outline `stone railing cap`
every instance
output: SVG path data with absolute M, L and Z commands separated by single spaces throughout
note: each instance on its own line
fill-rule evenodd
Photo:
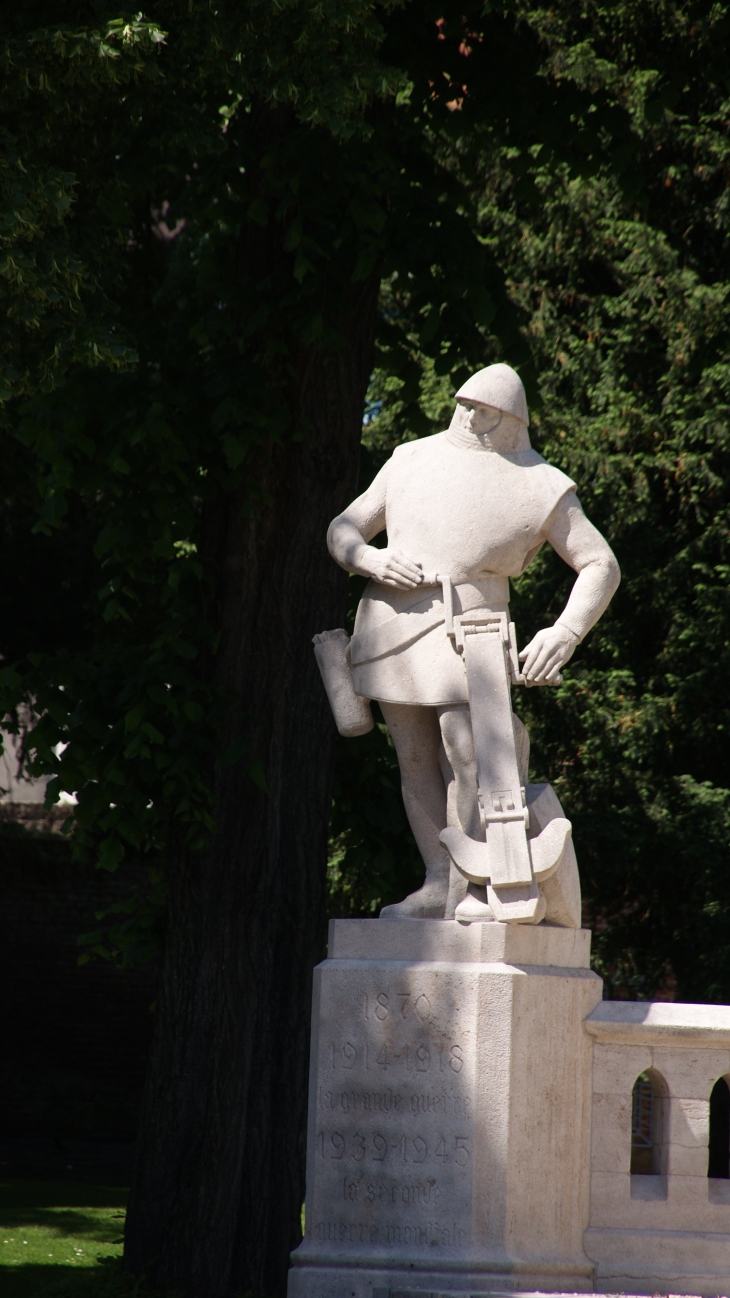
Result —
M 730 1044 L 730 1005 L 721 1005 L 655 1002 L 636 1002 L 602 1001 L 584 1021 L 585 1030 L 597 1039 L 638 1042 L 642 1040 L 655 1041 L 659 1038 L 683 1038 L 695 1041 L 705 1038 L 718 1045 Z

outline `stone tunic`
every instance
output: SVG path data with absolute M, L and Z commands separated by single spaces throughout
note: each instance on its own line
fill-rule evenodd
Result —
M 531 448 L 508 454 L 495 453 L 473 435 L 450 431 L 399 446 L 372 484 L 367 496 L 375 502 L 382 496 L 389 545 L 421 565 L 425 574 L 449 575 L 455 587 L 454 613 L 487 607 L 497 611 L 508 610 L 509 578 L 523 573 L 544 543 L 543 527 L 559 500 L 576 484 Z M 442 589 L 433 585 L 402 590 L 370 580 L 358 607 L 351 649 L 353 681 L 357 694 L 385 702 L 433 706 L 468 702 L 464 661 L 445 632 Z

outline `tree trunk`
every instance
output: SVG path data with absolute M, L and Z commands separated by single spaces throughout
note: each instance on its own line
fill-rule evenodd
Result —
M 146 1270 L 154 1282 L 200 1298 L 221 1298 L 232 1293 L 284 1298 L 289 1251 L 299 1242 L 303 1198 L 311 970 L 324 953 L 326 838 L 336 732 L 315 663 L 311 635 L 343 624 L 347 580 L 325 550 L 326 525 L 356 492 L 363 405 L 370 371 L 378 284 L 376 276 L 352 289 L 349 317 L 341 322 L 344 343 L 328 351 L 309 349 L 303 358 L 296 396 L 305 438 L 271 447 L 258 477 L 271 501 L 253 517 L 236 495 L 218 499 L 209 528 L 221 576 L 221 647 L 214 666 L 214 678 L 234 689 L 241 701 L 224 742 L 247 736 L 265 771 L 268 793 L 255 786 L 245 759 L 215 774 L 215 833 L 209 851 L 193 854 L 180 843 L 171 864 L 169 924 L 156 1031 L 138 1139 L 138 1158 L 129 1208 L 125 1265 L 133 1274 Z

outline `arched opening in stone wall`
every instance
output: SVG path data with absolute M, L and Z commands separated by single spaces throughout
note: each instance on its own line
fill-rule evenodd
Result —
M 721 1077 L 715 1084 L 710 1095 L 709 1108 L 709 1139 L 708 1178 L 730 1179 L 730 1089 L 725 1078 Z
M 668 1089 L 662 1076 L 653 1068 L 639 1075 L 634 1084 L 632 1098 L 631 1156 L 630 1169 L 632 1176 L 662 1176 L 666 1175 L 667 1155 Z

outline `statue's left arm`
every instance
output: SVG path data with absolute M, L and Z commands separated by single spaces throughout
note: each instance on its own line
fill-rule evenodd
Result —
M 570 658 L 579 643 L 602 615 L 620 583 L 620 570 L 614 554 L 603 537 L 587 518 L 575 493 L 571 491 L 562 497 L 551 513 L 543 529 L 543 536 L 578 575 L 565 608 L 553 626 L 539 631 L 520 654 L 526 679 L 533 684 L 556 683 L 560 680 L 560 669 Z

